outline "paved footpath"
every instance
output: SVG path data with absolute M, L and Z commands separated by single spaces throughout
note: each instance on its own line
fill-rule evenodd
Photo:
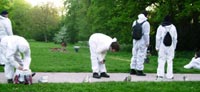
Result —
M 36 72 L 36 74 L 33 78 L 33 83 L 39 83 L 39 80 L 43 79 L 41 78 L 46 78 L 49 84 L 50 83 L 61 83 L 65 82 L 72 83 L 92 82 L 103 82 L 114 81 L 118 82 L 122 81 L 126 81 L 127 78 L 129 82 L 130 81 L 133 82 L 142 81 L 157 81 L 156 78 L 156 74 L 154 73 L 147 73 L 147 75 L 145 76 L 141 76 L 131 75 L 127 73 L 108 73 L 110 76 L 110 78 L 106 78 L 96 79 L 91 77 L 92 75 L 92 73 L 76 73 L 60 72 L 61 73 L 53 72 Z M 174 79 L 172 80 L 163 80 L 166 81 L 200 81 L 200 74 L 174 74 Z M 4 73 L 2 72 L 0 72 L 0 83 L 6 83 L 6 78 L 5 80 Z

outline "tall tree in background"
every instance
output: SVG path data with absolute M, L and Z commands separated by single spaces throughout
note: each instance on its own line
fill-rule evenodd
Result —
M 76 39 L 81 38 L 81 40 L 87 40 L 90 35 L 95 32 L 100 32 L 104 33 L 113 37 L 117 37 L 120 43 L 130 44 L 132 43 L 131 32 L 131 27 L 132 23 L 137 17 L 140 12 L 148 7 L 153 8 L 150 12 L 149 20 L 151 25 L 151 44 L 154 48 L 155 40 L 155 36 L 156 30 L 159 25 L 162 21 L 165 15 L 169 14 L 172 15 L 172 22 L 176 25 L 178 32 L 178 50 L 183 50 L 185 49 L 190 50 L 196 48 L 200 48 L 200 43 L 199 45 L 200 40 L 199 36 L 200 32 L 199 30 L 200 10 L 200 1 L 196 0 L 197 1 L 191 0 L 108 0 L 104 1 L 100 0 L 64 0 L 67 2 L 66 5 L 71 5 L 67 9 L 69 12 L 65 15 L 69 20 L 65 21 L 66 23 L 71 25 L 71 33 L 75 32 L 76 36 Z
M 1 0 L 0 3 L 0 12 L 4 10 L 10 10 L 13 4 L 13 1 L 11 0 Z
M 13 0 L 12 11 L 9 15 L 10 18 L 12 22 L 13 29 L 13 33 L 27 38 L 31 38 L 30 29 L 29 31 L 30 21 L 31 23 L 30 18 L 30 14 L 29 14 L 31 9 L 31 5 L 26 2 L 23 0 Z
M 59 23 L 60 19 L 60 15 L 59 17 L 58 12 L 56 8 L 52 6 L 52 4 L 51 3 L 47 3 L 42 6 L 35 6 L 31 11 L 30 15 L 31 25 L 28 27 L 32 27 L 30 29 L 34 39 L 41 41 L 43 41 L 47 42 L 53 38 L 54 34 L 58 31 L 58 27 L 60 22 Z

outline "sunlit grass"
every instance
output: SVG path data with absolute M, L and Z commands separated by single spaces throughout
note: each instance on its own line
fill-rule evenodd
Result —
M 31 49 L 31 54 L 32 58 L 31 67 L 32 71 L 37 72 L 91 72 L 91 65 L 89 49 L 86 42 L 82 43 L 75 44 L 75 45 L 69 44 L 66 48 L 66 52 L 58 51 L 52 51 L 52 48 L 61 48 L 60 44 L 48 43 L 31 41 L 30 43 Z M 108 52 L 106 58 L 106 65 L 108 72 L 113 72 L 118 73 L 116 72 L 128 73 L 130 68 L 131 51 L 127 52 L 128 51 L 119 51 L 121 52 L 114 53 Z M 178 51 L 180 52 L 176 52 L 176 56 L 174 59 L 174 72 L 177 73 L 200 73 L 200 71 L 199 70 L 191 69 L 184 69 L 183 66 L 189 62 L 194 55 L 195 54 L 191 51 L 183 52 Z M 151 57 L 150 55 L 150 63 L 145 63 L 144 72 L 149 73 L 156 73 L 157 65 L 157 57 L 156 55 L 152 55 Z M 77 53 L 75 52 L 73 46 L 78 45 L 80 46 L 79 52 Z M 4 71 L 2 67 L 0 67 L 0 71 Z

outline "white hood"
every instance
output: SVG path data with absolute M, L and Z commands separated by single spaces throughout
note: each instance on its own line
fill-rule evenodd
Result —
M 138 16 L 138 20 L 136 20 L 140 23 L 147 20 L 147 18 L 143 15 L 145 14 L 139 14 Z

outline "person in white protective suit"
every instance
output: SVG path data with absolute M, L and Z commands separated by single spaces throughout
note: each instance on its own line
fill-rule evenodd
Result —
M 104 34 L 100 33 L 95 33 L 91 35 L 89 39 L 89 43 L 90 53 L 91 62 L 93 74 L 93 78 L 99 78 L 104 77 L 108 78 L 110 77 L 107 73 L 106 67 L 105 64 L 105 57 L 108 50 L 112 51 L 110 52 L 115 52 L 119 51 L 120 48 L 116 38 L 112 38 Z
M 175 53 L 175 51 L 177 43 L 177 32 L 176 28 L 171 22 L 171 18 L 168 14 L 167 16 L 165 16 L 164 20 L 161 24 L 157 29 L 156 38 L 156 44 L 155 48 L 158 52 L 158 59 L 157 76 L 157 80 L 165 78 L 169 79 L 173 79 L 174 75 L 173 74 L 173 60 Z M 168 31 L 171 36 L 171 45 L 167 46 L 164 43 L 164 38 Z M 165 64 L 167 61 L 167 71 L 165 76 Z
M 4 10 L 4 11 L 1 12 L 0 19 L 0 42 L 2 37 L 3 38 L 5 36 L 13 35 L 12 27 L 10 19 L 8 17 L 8 12 Z M 4 63 L 1 58 L 0 61 L 0 65 L 4 65 Z M 0 50 L 0 58 L 2 57 L 1 54 L 2 55 Z
M 141 39 L 137 40 L 133 39 L 132 57 L 131 59 L 130 68 L 130 73 L 131 75 L 135 75 L 135 74 L 139 76 L 146 76 L 146 73 L 145 75 L 143 71 L 144 69 L 144 61 L 146 57 L 147 51 L 147 49 L 150 43 L 149 39 L 151 38 L 149 37 L 150 31 L 150 25 L 148 21 L 147 20 L 147 11 L 146 11 L 142 12 L 142 13 L 138 15 L 138 19 L 135 21 L 134 21 L 132 26 L 133 28 L 136 24 L 136 21 L 139 23 L 143 23 L 142 26 L 142 31 L 143 35 L 142 35 Z
M 15 72 L 15 67 L 17 70 L 26 71 L 30 71 L 31 56 L 31 52 L 29 44 L 26 39 L 20 36 L 14 35 L 10 36 L 6 36 L 2 38 L 0 43 L 1 49 L 2 52 L 3 50 L 3 58 L 2 58 L 5 64 L 4 69 L 5 76 L 7 79 L 8 83 L 13 83 L 13 79 Z M 23 56 L 19 56 L 19 53 L 23 54 L 21 55 Z
M 195 54 L 195 55 L 189 63 L 184 66 L 185 69 L 193 69 L 191 68 L 196 69 L 200 69 L 200 51 L 197 51 Z

